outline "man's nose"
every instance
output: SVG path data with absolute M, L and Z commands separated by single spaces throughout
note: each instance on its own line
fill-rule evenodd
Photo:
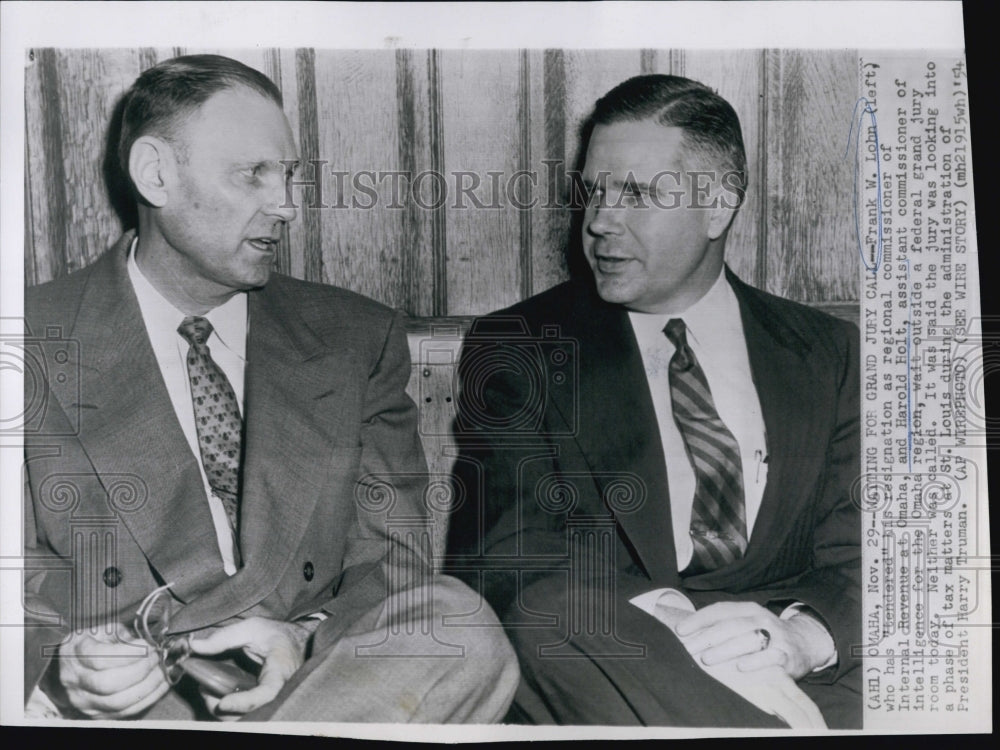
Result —
M 624 209 L 611 206 L 595 204 L 587 211 L 587 231 L 596 236 L 621 233 L 622 229 L 622 221 L 624 217 Z
M 297 210 L 294 201 L 294 194 L 290 189 L 286 189 L 284 180 L 279 180 L 274 188 L 270 190 L 264 204 L 263 211 L 266 215 L 279 219 L 288 223 L 293 221 L 297 216 Z

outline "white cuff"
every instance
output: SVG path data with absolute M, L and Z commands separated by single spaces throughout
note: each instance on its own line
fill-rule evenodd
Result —
M 300 620 L 305 620 L 312 619 L 316 620 L 321 621 L 327 620 L 329 616 L 326 612 L 319 611 L 301 616 L 295 619 Z
M 688 597 L 678 590 L 670 588 L 660 588 L 641 594 L 629 600 L 630 603 L 649 614 L 655 616 L 657 607 L 668 607 L 694 613 L 696 609 Z
M 811 609 L 806 604 L 799 602 L 793 602 L 784 609 L 778 618 L 782 620 L 787 620 L 800 613 L 806 613 Z M 819 672 L 837 664 L 839 659 L 835 641 L 832 655 L 824 664 L 812 670 L 813 673 Z M 825 625 L 817 617 L 812 618 L 819 623 L 829 632 Z M 830 633 L 831 641 L 834 639 Z

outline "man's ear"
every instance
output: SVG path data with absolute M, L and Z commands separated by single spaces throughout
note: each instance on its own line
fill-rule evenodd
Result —
M 708 209 L 710 212 L 708 230 L 708 235 L 711 240 L 716 240 L 726 232 L 734 219 L 739 207 L 733 193 L 722 188 L 721 184 L 717 182 L 713 185 L 712 194 L 712 208 Z
M 134 141 L 129 154 L 129 175 L 138 192 L 149 205 L 159 208 L 165 205 L 169 196 L 169 190 L 175 171 L 175 153 L 167 142 L 154 136 L 143 136 Z

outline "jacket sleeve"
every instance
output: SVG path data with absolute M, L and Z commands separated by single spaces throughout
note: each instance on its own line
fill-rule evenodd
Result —
M 461 579 L 481 594 L 500 616 L 504 617 L 518 590 L 527 581 L 517 571 L 526 556 L 558 552 L 560 538 L 539 527 L 523 489 L 536 462 L 530 461 L 532 453 L 545 452 L 536 446 L 522 445 L 505 429 L 525 399 L 524 384 L 517 375 L 518 369 L 507 369 L 498 347 L 495 357 L 478 355 L 475 333 L 481 321 L 476 321 L 465 339 L 457 372 L 459 387 L 455 433 L 458 452 L 452 475 L 453 495 L 464 500 L 454 508 L 449 521 L 446 571 Z M 523 435 L 528 443 L 538 443 L 540 434 Z M 477 372 L 477 361 L 486 361 L 488 371 Z M 542 413 L 528 415 L 529 420 L 541 418 Z
M 71 432 L 66 417 L 42 377 L 38 385 L 44 389 L 35 405 L 41 412 L 41 421 L 36 432 L 25 435 L 24 466 L 22 473 L 23 544 L 24 582 L 23 593 L 24 617 L 24 697 L 26 702 L 52 662 L 54 653 L 70 631 L 70 611 L 69 570 L 73 564 L 56 556 L 40 536 L 35 507 L 40 501 L 38 482 L 58 470 L 60 456 L 66 451 L 65 438 L 57 437 Z M 54 589 L 63 591 L 65 600 L 61 602 L 52 601 L 42 592 L 49 576 L 59 576 L 64 585 Z M 26 411 L 29 397 L 26 392 Z
M 47 601 L 40 593 L 41 585 L 46 575 L 45 561 L 52 559 L 43 555 L 38 543 L 35 525 L 31 486 L 25 473 L 24 495 L 24 597 L 24 697 L 26 702 L 52 661 L 50 650 L 55 648 L 68 633 L 68 619 L 58 611 L 54 603 Z
M 453 470 L 454 496 L 462 499 L 450 517 L 445 571 L 461 579 L 484 597 L 506 624 L 511 624 L 523 615 L 518 602 L 519 593 L 549 577 L 558 576 L 565 580 L 574 558 L 573 518 L 587 517 L 606 533 L 614 534 L 614 520 L 578 452 L 571 449 L 573 429 L 548 402 L 537 375 L 546 372 L 543 352 L 518 334 L 505 339 L 477 338 L 475 325 L 466 340 L 459 369 L 460 390 L 455 430 L 458 454 Z M 611 568 L 606 558 L 615 554 L 616 544 L 588 546 L 586 569 L 599 576 Z M 624 586 L 626 575 L 618 565 L 616 574 L 619 590 Z
M 334 597 L 321 604 L 321 608 L 333 621 L 324 625 L 324 638 L 335 639 L 357 623 L 363 615 L 376 616 L 379 603 L 397 591 L 424 583 L 431 577 L 431 549 L 424 522 L 428 515 L 424 502 L 427 474 L 424 453 L 418 436 L 416 407 L 405 391 L 410 373 L 410 356 L 401 315 L 392 319 L 379 359 L 370 372 L 360 437 L 361 443 L 360 469 L 355 492 L 355 518 L 348 533 L 343 570 L 336 584 Z
M 806 678 L 815 681 L 832 683 L 860 664 L 860 657 L 851 652 L 861 645 L 861 528 L 860 507 L 851 490 L 860 476 L 859 336 L 856 328 L 850 326 L 842 344 L 844 354 L 840 374 L 838 399 L 834 406 L 836 423 L 828 442 L 824 474 L 818 496 L 816 519 L 813 530 L 812 560 L 809 570 L 795 582 L 791 596 L 809 607 L 822 618 L 832 635 L 837 651 L 838 665 Z

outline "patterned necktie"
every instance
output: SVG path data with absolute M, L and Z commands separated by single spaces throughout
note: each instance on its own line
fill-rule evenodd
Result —
M 663 330 L 676 349 L 669 363 L 669 379 L 674 418 L 682 435 L 695 474 L 696 484 L 690 529 L 694 550 L 691 562 L 683 573 L 687 575 L 710 571 L 727 565 L 741 558 L 747 546 L 747 531 L 741 458 L 736 440 L 718 415 L 706 377 L 687 341 L 685 323 L 680 319 L 670 319 Z
M 233 389 L 225 374 L 212 358 L 206 342 L 213 329 L 209 321 L 201 317 L 186 317 L 176 330 L 190 345 L 186 358 L 199 446 L 204 470 L 214 494 L 221 500 L 234 534 L 234 553 L 237 553 L 238 501 L 242 422 L 238 403 Z

